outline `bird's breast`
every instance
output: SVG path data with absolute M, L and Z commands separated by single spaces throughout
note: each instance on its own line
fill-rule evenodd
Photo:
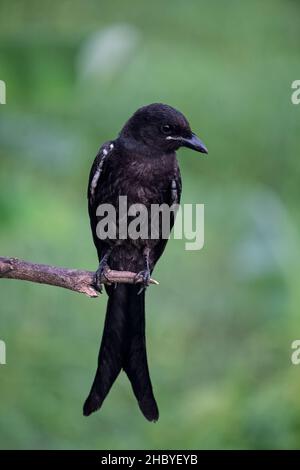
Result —
M 159 158 L 155 157 L 151 158 L 136 158 L 128 162 L 127 168 L 123 169 L 126 174 L 126 189 L 128 193 L 128 197 L 135 197 L 140 202 L 148 203 L 154 199 L 158 201 L 163 197 L 164 192 L 170 190 L 170 183 L 174 169 L 174 157 L 167 155 L 163 155 Z

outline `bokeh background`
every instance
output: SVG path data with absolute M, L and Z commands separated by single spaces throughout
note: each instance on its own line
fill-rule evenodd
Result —
M 0 338 L 7 344 L 7 365 L 0 367 L 0 448 L 5 449 L 261 449 L 298 448 L 300 443 L 300 366 L 291 365 L 291 341 L 300 338 L 300 226 L 299 193 L 300 108 L 291 104 L 291 82 L 299 78 L 300 2 L 295 0 L 211 1 L 174 0 L 145 2 L 133 1 L 0 0 L 0 79 L 7 82 L 7 104 L 0 107 L 0 247 L 2 256 L 14 256 L 43 263 L 94 270 L 98 266 L 87 217 L 86 190 L 89 169 L 100 143 L 115 136 L 127 118 L 141 105 L 159 101 L 169 103 L 184 112 L 211 152 L 207 158 L 186 150 L 178 152 L 183 180 L 183 203 L 205 203 L 205 246 L 200 252 L 184 251 L 184 241 L 172 240 L 154 275 L 161 284 L 148 290 L 147 335 L 151 374 L 160 409 L 160 421 L 154 425 L 147 422 L 139 412 L 128 381 L 122 372 L 100 412 L 84 419 L 81 409 L 93 379 L 104 317 L 106 299 L 93 300 L 61 289 L 5 280 L 0 281 Z

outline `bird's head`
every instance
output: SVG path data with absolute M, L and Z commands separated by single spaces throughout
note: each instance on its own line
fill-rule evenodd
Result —
M 152 150 L 167 152 L 173 152 L 182 147 L 187 147 L 202 153 L 209 153 L 201 140 L 193 133 L 187 120 L 183 114 L 170 106 L 159 103 L 155 103 L 139 108 L 126 123 L 120 134 L 120 138 L 133 140 Z

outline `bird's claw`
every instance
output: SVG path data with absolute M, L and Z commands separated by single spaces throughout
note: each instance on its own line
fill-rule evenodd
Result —
M 109 268 L 107 264 L 101 264 L 101 262 L 94 276 L 94 285 L 97 291 L 101 294 L 102 294 L 103 290 L 103 283 L 101 282 L 103 278 L 103 277 L 107 279 L 108 280 L 107 274 L 109 270 Z
M 143 270 L 136 274 L 134 281 L 136 283 L 141 283 L 141 287 L 137 294 L 138 295 L 140 295 L 150 284 L 151 275 L 149 270 Z

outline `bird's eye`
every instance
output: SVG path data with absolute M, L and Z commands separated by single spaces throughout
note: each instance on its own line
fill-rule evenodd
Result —
M 163 134 L 170 134 L 172 131 L 172 126 L 167 124 L 165 124 L 161 126 L 161 130 Z

